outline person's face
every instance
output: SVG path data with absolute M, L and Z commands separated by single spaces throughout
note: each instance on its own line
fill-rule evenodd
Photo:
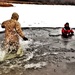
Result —
M 68 23 L 67 25 L 66 23 L 65 27 L 69 27 Z

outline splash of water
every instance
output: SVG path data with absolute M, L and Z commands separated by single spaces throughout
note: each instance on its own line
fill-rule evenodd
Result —
M 27 69 L 34 68 L 35 69 L 43 67 L 47 65 L 47 63 L 45 62 L 41 62 L 34 64 L 35 63 L 27 64 L 24 66 L 26 70 Z
M 6 46 L 6 47 L 2 44 L 5 42 L 1 41 L 3 42 L 0 44 L 0 61 L 3 61 L 5 56 L 8 51 L 7 49 L 10 49 L 8 48 L 12 49 L 14 47 L 10 46 L 12 47 Z M 26 48 L 29 48 L 29 46 L 32 42 L 32 39 L 28 40 L 29 41 L 24 41 L 20 39 L 20 45 L 25 52 Z M 27 56 L 29 56 L 26 60 L 26 61 L 33 57 L 33 53 L 32 53 Z
M 23 49 L 30 48 L 29 45 L 33 43 L 33 40 L 31 39 L 27 40 L 29 41 L 24 41 L 21 39 L 19 40 L 20 44 L 20 45 Z
M 3 52 L 0 48 L 0 61 L 3 61 L 4 58 L 6 53 L 4 50 Z
M 39 50 L 35 48 L 33 51 L 28 51 L 26 52 L 26 50 L 27 48 L 32 48 L 29 46 L 32 45 L 34 43 L 35 44 L 34 46 L 36 45 L 40 46 L 41 45 L 43 44 L 39 42 L 33 42 L 33 40 L 31 39 L 27 41 L 24 41 L 20 39 L 20 44 L 23 49 L 26 53 L 25 55 L 28 56 L 26 58 L 22 60 L 22 62 L 19 64 L 22 65 L 22 62 L 26 62 L 34 58 L 33 58 L 36 52 Z M 34 68 L 34 69 L 41 68 L 47 65 L 47 62 L 44 62 L 42 61 L 42 62 L 36 62 L 35 64 L 34 62 L 30 63 L 30 64 L 23 64 L 26 65 L 24 66 L 25 67 L 25 69 Z M 5 53 L 5 51 L 0 50 L 0 60 L 3 58 L 3 56 L 5 56 L 6 53 Z M 11 64 L 9 68 L 14 68 L 16 66 L 16 67 L 20 67 L 16 61 L 16 64 L 13 65 L 13 64 L 11 64 L 11 62 L 8 63 Z M 46 55 L 47 53 L 42 55 Z M 19 62 L 19 60 L 16 60 L 17 61 Z M 11 60 L 8 60 L 8 61 L 11 61 Z M 1 55 L 2 54 L 2 55 Z M 15 60 L 15 59 L 14 59 Z
M 34 50 L 33 52 L 26 54 L 28 57 L 23 61 L 27 61 L 33 58 L 34 54 L 37 50 L 38 49 Z

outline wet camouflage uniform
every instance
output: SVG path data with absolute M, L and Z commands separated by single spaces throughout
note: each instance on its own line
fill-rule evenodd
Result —
M 5 46 L 8 47 L 10 47 L 16 50 L 18 49 L 19 45 L 19 34 L 23 39 L 25 37 L 21 29 L 20 24 L 17 20 L 18 20 L 19 16 L 17 13 L 13 13 L 11 19 L 3 22 L 1 26 L 3 28 L 5 28 L 5 39 L 4 43 L 5 41 Z

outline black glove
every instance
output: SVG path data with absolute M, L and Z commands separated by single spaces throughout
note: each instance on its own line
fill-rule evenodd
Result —
M 72 31 L 71 35 L 73 36 L 74 34 Z
M 24 41 L 28 40 L 28 38 L 24 37 L 23 39 Z

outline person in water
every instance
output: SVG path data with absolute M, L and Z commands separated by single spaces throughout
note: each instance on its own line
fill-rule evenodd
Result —
M 23 38 L 23 40 L 28 40 L 28 38 L 26 38 L 20 26 L 20 23 L 18 21 L 19 17 L 18 13 L 14 12 L 11 17 L 11 19 L 4 21 L 1 26 L 3 28 L 5 28 L 5 34 L 4 45 L 6 49 L 7 47 L 10 51 L 10 47 L 12 47 L 12 49 L 17 51 L 19 47 L 19 36 Z
M 73 36 L 74 35 L 74 31 L 69 27 L 69 23 L 67 22 L 62 29 L 62 36 L 65 37 Z

